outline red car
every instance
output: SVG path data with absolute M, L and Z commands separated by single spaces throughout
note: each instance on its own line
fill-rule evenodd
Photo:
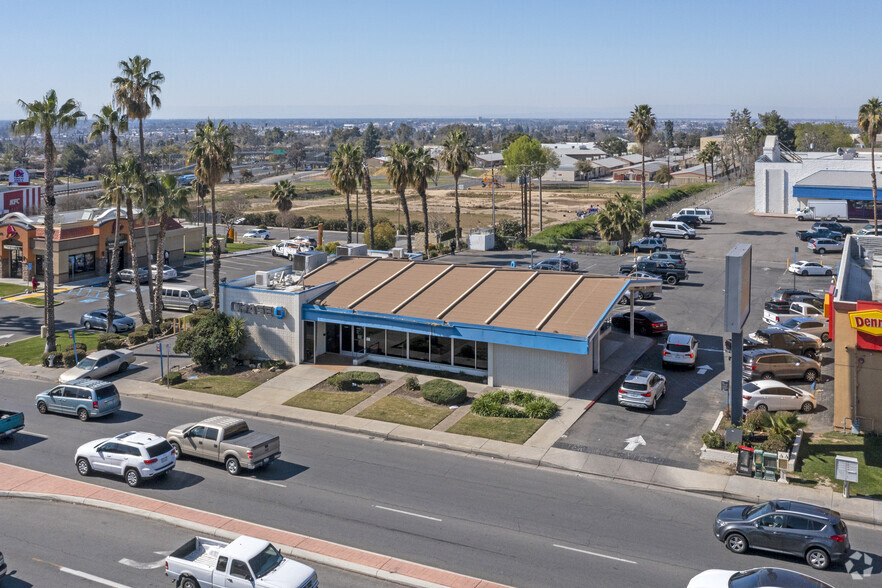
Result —
M 653 312 L 645 311 L 635 311 L 634 318 L 635 332 L 644 335 L 652 335 L 664 333 L 668 330 L 667 322 L 661 317 Z M 620 314 L 614 315 L 611 320 L 612 326 L 626 330 L 630 330 L 630 312 L 626 312 Z

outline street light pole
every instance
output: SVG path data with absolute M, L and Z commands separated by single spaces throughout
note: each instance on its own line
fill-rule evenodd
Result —
M 491 181 L 492 203 L 492 224 L 495 232 L 496 220 L 495 215 L 496 211 L 495 202 L 495 163 L 491 163 Z

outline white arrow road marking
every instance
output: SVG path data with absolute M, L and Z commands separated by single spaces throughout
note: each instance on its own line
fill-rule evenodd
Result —
M 697 368 L 697 372 L 699 375 L 703 375 L 707 372 L 709 371 L 713 371 L 712 367 L 708 365 L 702 365 Z
M 130 587 L 84 572 L 61 566 L 57 564 L 36 558 L 33 558 L 34 561 L 47 564 L 57 568 L 62 572 L 67 574 L 85 579 L 101 585 L 108 586 L 112 588 L 130 588 Z
M 139 562 L 126 558 L 120 559 L 118 563 L 138 569 L 144 570 L 157 569 L 163 567 L 165 563 L 165 556 L 171 555 L 171 552 L 161 552 L 157 551 L 156 554 L 163 556 L 163 559 L 153 562 Z
M 637 564 L 637 562 L 630 560 L 615 557 L 593 552 L 557 544 L 553 544 L 553 546 L 559 548 L 580 553 L 594 556 L 630 564 Z
M 646 446 L 645 440 L 640 436 L 636 436 L 631 438 L 626 439 L 627 444 L 624 449 L 627 451 L 633 451 L 640 445 Z
M 0 339 L 4 339 L 13 337 L 13 334 L 7 334 L 3 335 L 0 335 Z
M 421 518 L 430 520 L 438 522 L 442 522 L 442 519 L 424 515 L 409 512 L 377 505 L 375 505 L 375 509 L 376 508 L 397 513 Z

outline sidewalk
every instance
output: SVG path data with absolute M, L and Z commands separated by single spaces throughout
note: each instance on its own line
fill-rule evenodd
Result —
M 270 541 L 285 555 L 300 560 L 326 565 L 403 585 L 420 587 L 451 586 L 477 588 L 505 588 L 501 585 L 455 573 L 278 529 L 145 497 L 134 494 L 0 463 L 0 497 L 13 497 L 59 501 L 113 510 L 154 520 L 190 530 L 195 534 L 212 536 L 227 541 L 246 535 Z

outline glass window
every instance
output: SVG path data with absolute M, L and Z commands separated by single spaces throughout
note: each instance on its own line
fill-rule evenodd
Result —
M 798 530 L 803 530 L 820 531 L 824 525 L 822 522 L 797 516 L 791 516 L 793 515 L 787 517 L 787 523 L 786 528 Z
M 407 358 L 407 333 L 403 332 L 389 330 L 391 331 L 386 331 L 386 355 L 390 357 Z
M 466 340 L 453 339 L 454 365 L 461 367 L 474 368 L 475 366 L 475 349 L 474 342 Z
M 449 365 L 451 362 L 451 338 L 445 337 L 432 336 L 431 353 L 431 360 L 433 363 L 437 363 Z
M 218 429 L 209 427 L 205 429 L 205 440 L 217 440 L 218 436 Z
M 94 252 L 90 253 L 84 253 L 84 267 L 85 265 L 84 272 L 95 272 L 95 253 Z
M 365 346 L 365 327 L 355 326 L 354 329 L 354 350 L 356 353 L 360 353 L 364 352 Z
M 352 351 L 352 325 L 342 325 L 342 333 L 341 337 L 342 341 L 342 351 L 348 352 Z
M 488 344 L 485 342 L 475 342 L 476 354 L 476 369 L 487 370 L 488 368 Z
M 216 570 L 220 572 L 225 572 L 227 567 L 228 557 L 224 556 L 220 556 L 217 561 Z
M 231 576 L 237 577 L 245 579 L 250 579 L 250 574 L 248 569 L 245 563 L 237 560 L 233 560 L 230 573 Z
M 761 518 L 758 522 L 759 526 L 766 527 L 783 528 L 785 516 L 780 514 L 772 514 Z
M 429 337 L 426 335 L 411 333 L 409 336 L 410 345 L 409 346 L 409 357 L 411 360 L 424 361 L 429 361 Z
M 152 446 L 146 448 L 147 454 L 152 458 L 168 453 L 172 451 L 172 447 L 169 442 L 163 439 L 163 440 L 156 444 Z
M 204 437 L 205 429 L 204 425 L 191 428 L 187 435 L 192 438 L 200 438 Z
M 365 346 L 368 353 L 379 355 L 385 355 L 386 351 L 386 333 L 384 329 L 370 328 L 366 328 L 366 335 Z
M 109 386 L 104 386 L 94 391 L 98 400 L 105 400 L 109 398 L 118 396 L 118 392 L 114 385 L 107 385 Z

